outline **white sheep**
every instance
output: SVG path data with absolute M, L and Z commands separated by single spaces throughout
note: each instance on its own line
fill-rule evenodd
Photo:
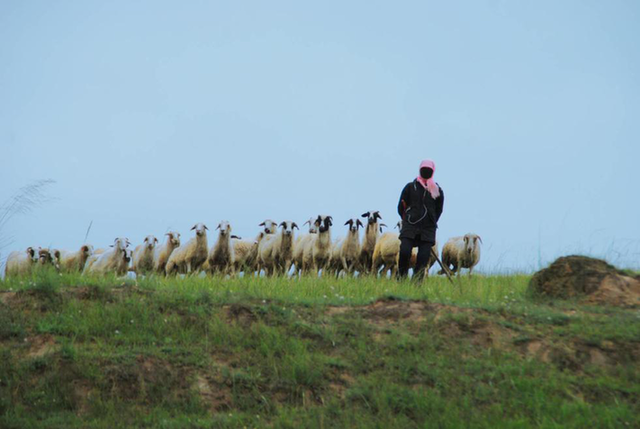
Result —
M 125 238 L 116 238 L 111 248 L 100 254 L 90 256 L 87 260 L 83 273 L 86 274 L 97 274 L 102 275 L 110 273 L 118 273 L 122 266 L 124 253 L 129 244 L 129 240 Z
M 298 229 L 297 223 L 290 221 L 284 221 L 280 223 L 281 231 L 277 234 L 269 234 L 264 237 L 259 244 L 258 249 L 258 270 L 265 269 L 265 275 L 276 274 L 287 274 L 291 266 L 293 258 L 293 237 L 294 239 L 293 229 Z
M 93 253 L 93 246 L 85 243 L 78 251 L 74 251 L 60 250 L 60 266 L 62 271 L 69 272 L 81 272 L 85 265 L 87 260 Z
M 449 239 L 444 246 L 442 250 L 442 263 L 448 268 L 452 265 L 451 272 L 459 275 L 463 267 L 469 269 L 469 275 L 471 275 L 473 269 L 478 263 L 480 259 L 480 244 L 483 240 L 478 235 L 470 233 L 460 237 L 454 237 Z M 437 274 L 444 274 L 444 270 L 440 270 Z
M 240 236 L 231 235 L 230 241 L 234 256 L 233 267 L 234 273 L 249 272 L 250 266 L 250 257 L 255 241 L 243 240 Z
M 390 232 L 386 232 L 379 237 L 376 243 L 372 259 L 372 274 L 377 275 L 380 271 L 383 277 L 390 270 L 391 274 L 391 278 L 395 278 L 397 273 L 399 258 L 400 241 L 398 233 Z M 409 268 L 415 268 L 417 256 L 417 247 L 412 250 Z M 426 268 L 425 276 L 428 272 L 436 261 L 431 252 Z M 438 252 L 438 242 L 432 248 L 433 251 Z M 402 221 L 399 221 L 395 228 L 401 229 Z
M 154 235 L 149 235 L 144 239 L 143 244 L 138 245 L 133 252 L 132 259 L 133 261 L 131 269 L 137 275 L 146 274 L 152 272 L 154 267 L 154 258 L 155 248 L 158 240 Z
M 117 264 L 115 272 L 117 276 L 122 276 L 126 275 L 129 270 L 130 263 L 133 258 L 133 252 L 129 249 L 126 248 L 119 252 L 119 256 L 120 258 Z
M 213 247 L 210 250 L 208 256 L 208 272 L 213 274 L 219 273 L 233 275 L 234 271 L 235 253 L 234 248 L 231 243 L 231 226 L 228 221 L 221 221 L 216 228 L 219 232 L 217 240 Z
M 332 247 L 331 236 L 332 216 L 319 215 L 314 222 L 318 228 L 318 233 L 309 235 L 310 239 L 305 242 L 305 246 L 303 250 L 302 265 L 302 274 L 307 274 L 311 269 L 317 272 L 326 268 L 330 260 Z
M 153 271 L 157 273 L 165 273 L 166 264 L 171 254 L 174 250 L 180 246 L 180 233 L 173 231 L 169 231 L 171 232 L 166 233 L 167 238 L 164 244 L 160 246 L 156 246 L 154 253 L 153 260 Z
M 302 225 L 309 225 L 309 229 L 308 234 L 301 234 L 296 238 L 294 242 L 293 251 L 292 262 L 295 268 L 295 273 L 293 274 L 298 274 L 302 268 L 303 252 L 307 241 L 311 240 L 313 235 L 317 234 L 318 228 L 315 223 L 315 218 L 311 218 Z
M 328 270 L 338 276 L 342 270 L 347 274 L 353 274 L 355 270 L 360 254 L 359 228 L 364 226 L 359 219 L 354 218 L 346 221 L 344 225 L 348 226 L 348 232 L 346 236 L 340 239 L 333 245 L 331 258 Z
M 186 244 L 175 249 L 171 254 L 167 262 L 165 271 L 167 275 L 176 273 L 189 274 L 199 272 L 201 267 L 207 259 L 208 255 L 207 231 L 208 229 L 203 223 L 199 223 L 190 228 L 195 231 L 195 237 L 191 238 Z
M 5 278 L 22 276 L 30 274 L 34 266 L 37 262 L 36 251 L 33 247 L 29 247 L 24 251 L 12 251 L 7 257 L 5 269 Z
M 363 274 L 368 273 L 371 269 L 374 249 L 379 235 L 382 231 L 382 226 L 387 226 L 377 221 L 383 219 L 378 211 L 369 211 L 361 215 L 362 217 L 367 218 L 367 223 L 362 242 L 358 267 L 358 271 Z

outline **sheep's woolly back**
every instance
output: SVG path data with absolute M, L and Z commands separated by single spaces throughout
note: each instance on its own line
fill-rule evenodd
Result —
M 167 262 L 166 269 L 167 273 L 171 273 L 176 270 L 180 273 L 196 272 L 202 265 L 208 257 L 208 246 L 206 234 L 204 235 L 191 238 L 186 244 L 174 249 Z
M 31 271 L 35 263 L 34 258 L 34 253 L 32 247 L 24 251 L 12 251 L 7 258 L 5 268 L 5 278 L 16 276 L 28 275 Z
M 74 252 L 63 250 L 60 251 L 60 266 L 63 271 L 70 272 L 77 272 L 81 271 L 85 265 L 87 260 L 93 253 L 93 246 L 85 244 L 79 250 Z

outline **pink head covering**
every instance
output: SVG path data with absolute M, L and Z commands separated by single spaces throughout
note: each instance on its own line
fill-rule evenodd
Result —
M 420 174 L 418 175 L 416 179 L 424 188 L 428 190 L 433 199 L 437 199 L 440 195 L 440 191 L 438 186 L 433 179 L 433 177 L 435 174 L 435 163 L 431 160 L 425 160 L 421 162 L 419 170 L 425 167 L 433 169 L 433 174 L 431 178 L 427 179 L 422 178 Z

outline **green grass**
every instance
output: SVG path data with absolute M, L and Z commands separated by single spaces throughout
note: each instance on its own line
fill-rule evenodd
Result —
M 275 279 L 263 278 L 215 279 L 207 278 L 126 280 L 90 278 L 41 271 L 30 278 L 0 283 L 0 428 L 100 428 L 133 427 L 173 428 L 268 427 L 529 428 L 640 427 L 639 386 L 640 321 L 636 310 L 582 305 L 574 301 L 533 301 L 527 293 L 528 276 L 464 277 L 453 287 L 443 278 L 431 278 L 424 285 L 380 279 Z

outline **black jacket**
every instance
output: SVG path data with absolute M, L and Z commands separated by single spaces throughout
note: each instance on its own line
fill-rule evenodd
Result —
M 420 240 L 435 243 L 436 235 L 437 223 L 443 211 L 444 193 L 439 186 L 440 194 L 438 198 L 434 199 L 426 189 L 416 180 L 406 185 L 401 194 L 398 206 L 398 212 L 402 219 L 402 228 L 400 234 L 400 238 L 409 238 L 414 239 L 419 236 Z

